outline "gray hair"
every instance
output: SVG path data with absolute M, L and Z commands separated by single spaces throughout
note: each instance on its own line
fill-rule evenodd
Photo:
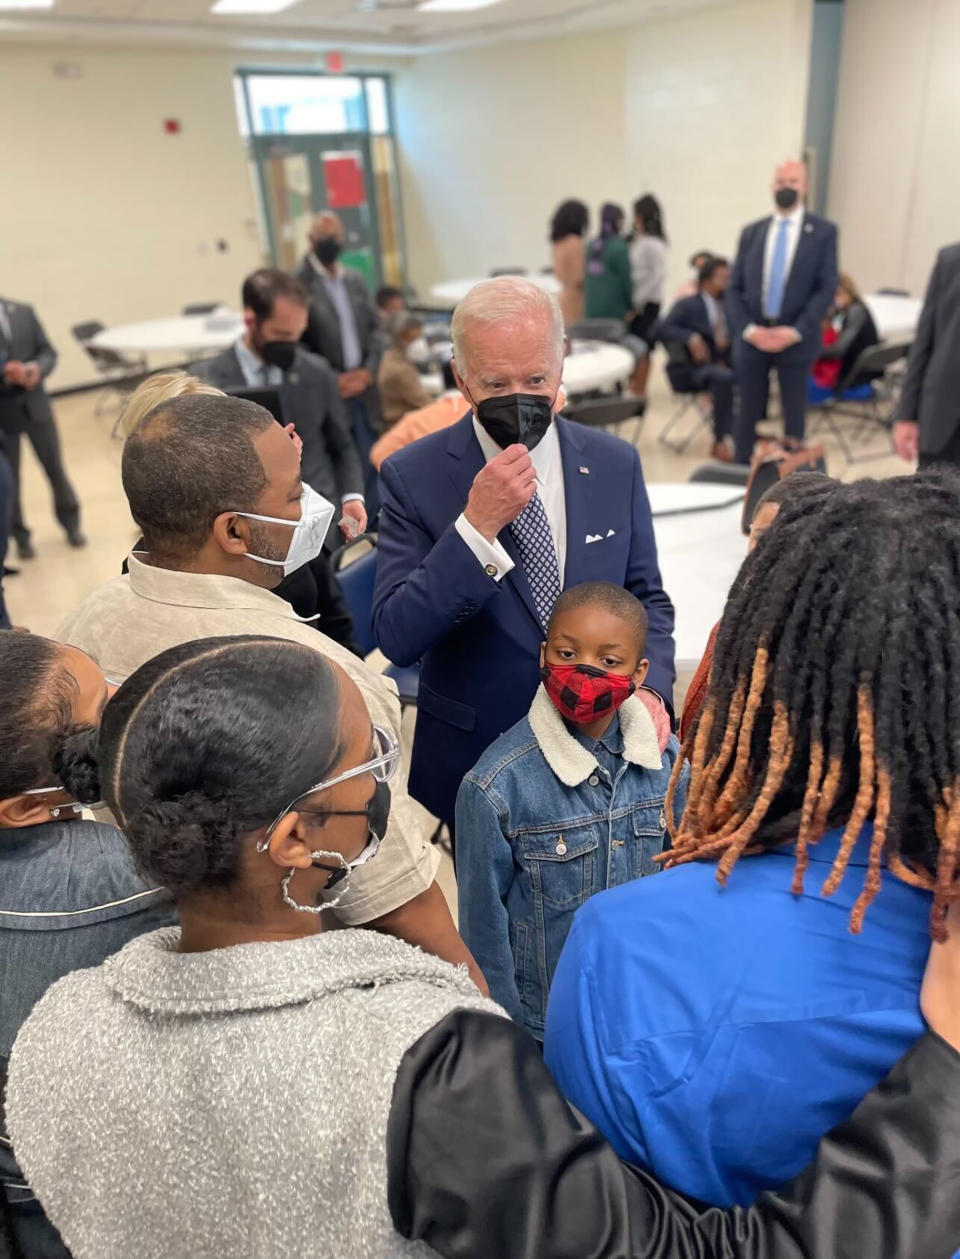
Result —
M 467 364 L 466 339 L 470 324 L 492 324 L 513 319 L 542 320 L 548 315 L 551 325 L 550 334 L 555 343 L 557 362 L 562 361 L 564 346 L 564 326 L 562 313 L 556 298 L 529 280 L 519 276 L 503 276 L 483 281 L 475 286 L 457 306 L 454 312 L 451 325 L 454 355 L 458 368 L 462 374 Z
M 395 312 L 389 316 L 385 322 L 385 327 L 391 342 L 394 346 L 400 347 L 406 334 L 414 330 L 420 331 L 424 325 L 420 316 L 408 310 Z

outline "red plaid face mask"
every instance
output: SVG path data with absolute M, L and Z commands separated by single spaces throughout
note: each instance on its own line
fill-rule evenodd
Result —
M 617 710 L 636 689 L 632 677 L 612 674 L 589 665 L 554 665 L 546 662 L 541 670 L 541 676 L 550 699 L 563 717 L 575 724 L 588 724 Z

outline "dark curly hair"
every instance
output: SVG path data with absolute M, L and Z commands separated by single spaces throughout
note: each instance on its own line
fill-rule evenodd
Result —
M 824 479 L 808 493 L 787 497 L 764 540 L 744 564 L 729 597 L 716 641 L 708 690 L 700 716 L 684 739 L 684 753 L 692 759 L 688 803 L 666 865 L 716 857 L 719 882 L 724 882 L 742 853 L 796 841 L 795 893 L 803 890 L 808 848 L 833 827 L 844 827 L 841 848 L 822 892 L 836 891 L 865 822 L 874 821 L 865 886 L 852 912 L 851 929 L 857 932 L 881 881 L 884 854 L 891 870 L 906 881 L 933 891 L 932 933 L 941 939 L 948 904 L 960 895 L 960 554 L 960 477 L 947 471 L 843 486 Z
M 638 198 L 633 205 L 634 218 L 641 223 L 645 235 L 656 237 L 666 242 L 666 235 L 664 226 L 662 209 L 657 198 L 651 194 L 647 193 Z
M 556 242 L 572 235 L 583 236 L 586 232 L 589 220 L 589 209 L 581 200 L 572 199 L 563 202 L 558 206 L 552 218 L 550 230 L 550 241 Z
M 32 789 L 52 785 L 57 782 L 54 758 L 59 741 L 73 729 L 73 711 L 78 692 L 77 683 L 62 662 L 60 645 L 49 640 L 32 634 L 3 631 L 0 635 L 0 799 L 6 799 Z
M 281 809 L 328 775 L 344 754 L 339 729 L 340 691 L 333 667 L 318 651 L 284 639 L 246 636 L 196 640 L 168 650 L 145 664 L 128 679 L 106 707 L 100 729 L 67 741 L 61 761 L 62 782 L 82 800 L 102 793 L 129 841 L 137 866 L 147 879 L 164 885 L 177 899 L 198 891 L 227 889 L 236 881 L 244 837 L 269 824 Z

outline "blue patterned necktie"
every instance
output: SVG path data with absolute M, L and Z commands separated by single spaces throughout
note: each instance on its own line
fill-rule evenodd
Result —
M 770 319 L 778 318 L 782 308 L 785 287 L 789 220 L 784 218 L 780 221 L 772 258 L 765 304 L 765 316 Z
M 525 509 L 510 525 L 510 531 L 520 554 L 522 565 L 530 587 L 541 625 L 545 631 L 554 605 L 561 594 L 560 575 L 556 552 L 545 509 L 538 493 L 535 493 Z

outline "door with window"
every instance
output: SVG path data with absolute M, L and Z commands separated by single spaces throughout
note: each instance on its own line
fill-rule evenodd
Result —
M 307 247 L 311 220 L 322 208 L 336 211 L 346 231 L 342 262 L 362 272 L 372 290 L 382 283 L 403 284 L 405 276 L 399 199 L 387 82 L 382 76 L 330 76 L 313 74 L 261 74 L 241 72 L 237 104 L 246 122 L 265 239 L 274 264 L 287 270 L 294 270 Z

